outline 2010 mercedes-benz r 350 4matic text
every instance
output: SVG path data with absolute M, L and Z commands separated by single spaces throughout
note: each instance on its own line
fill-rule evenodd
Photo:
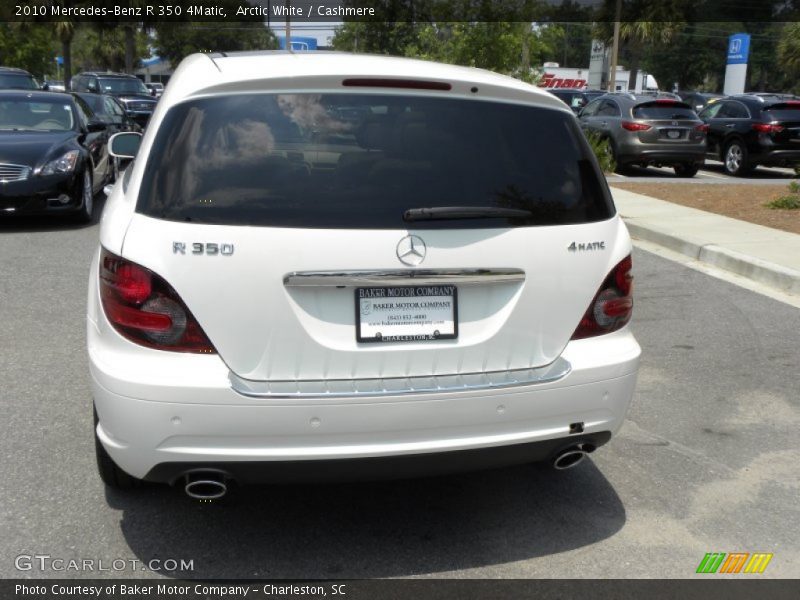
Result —
M 632 312 L 630 239 L 595 160 L 571 111 L 558 99 L 525 83 L 485 71 L 404 59 L 340 54 L 269 53 L 190 56 L 176 70 L 145 134 L 119 133 L 110 141 L 113 155 L 136 157 L 112 191 L 105 208 L 88 291 L 88 346 L 95 406 L 98 464 L 105 483 L 125 487 L 141 479 L 185 485 L 192 496 L 213 497 L 223 494 L 228 483 L 412 475 L 545 460 L 566 469 L 609 440 L 621 425 L 633 395 L 640 349 L 627 325 Z

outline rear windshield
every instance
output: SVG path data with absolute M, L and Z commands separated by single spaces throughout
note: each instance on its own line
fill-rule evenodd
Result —
M 633 110 L 633 117 L 637 119 L 697 119 L 696 113 L 686 104 L 676 102 L 672 103 L 668 102 L 654 102 L 636 106 Z
M 796 103 L 788 104 L 783 103 L 764 108 L 763 111 L 764 115 L 769 119 L 775 121 L 800 121 L 800 100 Z
M 414 221 L 412 227 L 426 229 L 550 225 L 605 220 L 615 213 L 590 151 L 571 115 L 554 110 L 480 101 L 408 96 L 339 93 L 335 94 L 269 94 L 235 95 L 194 100 L 172 108 L 159 128 L 145 171 L 136 210 L 156 218 L 203 223 L 286 227 L 395 229 L 408 227 L 402 216 L 407 209 L 434 207 L 494 207 L 530 210 L 531 216 L 474 219 Z
M 149 95 L 149 91 L 141 80 L 137 78 L 99 78 L 100 92 L 115 94 L 138 94 Z
M 30 75 L 20 74 L 0 73 L 0 89 L 38 89 L 38 87 L 33 79 Z

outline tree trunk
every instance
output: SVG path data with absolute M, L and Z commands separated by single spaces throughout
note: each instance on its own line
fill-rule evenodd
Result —
M 62 51 L 64 75 L 64 80 L 65 90 L 70 90 L 70 85 L 72 74 L 71 47 L 72 37 L 71 35 L 68 37 L 62 38 Z
M 125 73 L 133 73 L 134 68 L 133 61 L 134 63 L 135 43 L 135 28 L 131 25 L 127 25 L 124 27 L 125 35 Z
M 638 52 L 634 52 L 631 57 L 629 80 L 628 81 L 628 91 L 632 92 L 636 92 L 636 86 L 639 70 L 639 63 Z
M 521 72 L 526 81 L 530 74 L 531 69 L 530 64 L 530 44 L 529 33 L 526 29 L 523 34 L 522 42 L 521 63 Z

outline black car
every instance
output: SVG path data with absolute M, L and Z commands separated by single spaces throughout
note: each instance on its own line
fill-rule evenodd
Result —
M 143 82 L 136 76 L 110 72 L 84 72 L 73 77 L 71 84 L 71 90 L 75 92 L 113 95 L 119 100 L 128 115 L 136 121 L 141 127 L 145 127 L 157 103 Z
M 113 164 L 109 157 L 107 145 L 109 135 L 106 123 L 95 118 L 90 108 L 78 98 L 58 92 L 1 91 L 0 96 L 0 215 L 21 214 L 71 213 L 84 222 L 91 220 L 94 196 L 113 175 Z
M 679 92 L 678 95 L 698 113 L 707 106 L 725 97 L 723 94 L 700 92 Z
M 708 137 L 708 157 L 722 161 L 726 172 L 731 175 L 740 176 L 746 175 L 758 165 L 795 167 L 800 165 L 800 99 L 773 98 L 757 95 L 743 94 L 719 100 L 702 111 L 699 116 L 709 126 Z
M 605 92 L 597 90 L 578 90 L 570 88 L 555 88 L 546 90 L 553 94 L 569 106 L 575 114 L 578 114 L 583 107 L 596 98 L 605 94 Z
M 110 135 L 124 131 L 130 131 L 141 132 L 142 128 L 133 118 L 128 115 L 120 101 L 114 96 L 107 94 L 100 94 L 71 92 L 71 94 L 77 98 L 79 98 L 89 106 L 97 119 L 107 123 Z
M 39 86 L 33 76 L 28 72 L 22 69 L 7 67 L 0 67 L 0 90 L 9 89 L 17 89 L 38 90 Z

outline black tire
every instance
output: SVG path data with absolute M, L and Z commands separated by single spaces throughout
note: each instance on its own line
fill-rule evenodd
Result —
M 83 223 L 88 223 L 92 221 L 94 206 L 94 194 L 92 176 L 90 170 L 90 166 L 88 164 L 81 175 L 82 181 L 80 189 L 81 199 L 80 197 L 81 204 L 76 216 L 76 220 Z
M 730 141 L 725 145 L 722 156 L 722 160 L 725 172 L 732 176 L 745 176 L 753 170 L 754 166 L 750 164 L 746 146 L 741 140 L 735 139 Z
M 694 177 L 697 173 L 699 169 L 699 165 L 692 163 L 681 163 L 673 166 L 676 176 L 683 178 L 690 178 Z
M 618 157 L 617 150 L 613 141 L 611 138 L 604 138 L 607 142 L 607 146 L 609 156 L 614 162 L 615 166 L 614 171 L 619 174 L 626 174 L 630 172 L 630 168 L 629 165 L 619 162 Z
M 137 488 L 141 485 L 141 481 L 125 472 L 116 465 L 107 452 L 98 438 L 96 430 L 98 419 L 97 414 L 95 409 L 94 414 L 94 434 L 96 457 L 96 462 L 99 476 L 105 485 L 111 488 L 119 490 L 129 490 Z

